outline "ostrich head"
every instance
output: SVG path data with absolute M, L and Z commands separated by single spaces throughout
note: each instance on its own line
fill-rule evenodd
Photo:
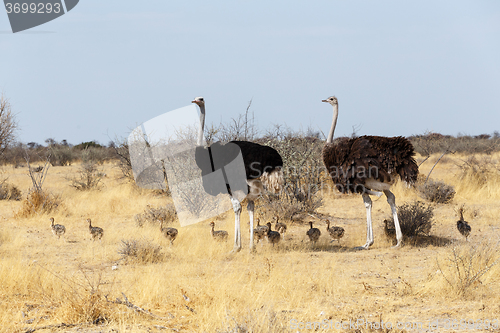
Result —
M 197 97 L 191 102 L 197 104 L 199 106 L 204 105 L 204 98 L 202 97 Z
M 215 225 L 216 224 L 212 221 L 210 224 L 211 227 L 214 227 Z
M 338 104 L 338 100 L 337 99 L 335 96 L 331 96 L 329 97 L 326 99 L 321 101 L 323 102 L 326 102 L 332 105 L 333 106 Z
M 52 217 L 49 219 L 51 223 L 51 225 L 54 225 L 54 218 Z

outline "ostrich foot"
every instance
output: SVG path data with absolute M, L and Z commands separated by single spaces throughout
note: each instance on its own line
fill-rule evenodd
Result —
M 391 248 L 396 249 L 403 247 L 402 246 L 402 242 L 398 242 L 397 244 L 391 247 Z
M 364 244 L 366 245 L 356 247 L 353 249 L 358 250 L 368 250 L 372 244 L 368 243 Z
M 231 252 L 230 253 L 230 254 L 234 254 L 238 253 L 241 249 L 241 247 L 237 247 L 235 246 Z

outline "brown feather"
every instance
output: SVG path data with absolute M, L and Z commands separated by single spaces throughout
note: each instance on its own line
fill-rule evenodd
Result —
M 338 138 L 332 143 L 324 145 L 323 152 L 323 159 L 333 181 L 341 193 L 362 193 L 365 188 L 365 182 L 368 178 L 372 178 L 381 182 L 387 182 L 391 180 L 392 176 L 398 175 L 404 181 L 409 184 L 414 184 L 417 178 L 418 172 L 418 167 L 414 158 L 415 153 L 412 145 L 409 140 L 403 137 L 396 137 L 363 136 L 352 138 Z

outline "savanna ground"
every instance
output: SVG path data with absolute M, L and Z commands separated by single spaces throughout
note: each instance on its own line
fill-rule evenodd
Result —
M 395 332 L 456 331 L 456 329 L 427 329 L 438 320 L 441 325 L 467 320 L 483 327 L 475 331 L 499 331 L 500 309 L 500 265 L 489 266 L 499 258 L 500 221 L 500 176 L 481 184 L 470 178 L 460 178 L 460 164 L 469 157 L 457 154 L 447 156 L 433 170 L 432 177 L 454 186 L 456 194 L 452 202 L 447 204 L 426 203 L 434 208 L 434 224 L 429 237 L 395 250 L 384 234 L 382 221 L 391 215 L 385 197 L 373 198 L 373 213 L 375 244 L 368 251 L 354 251 L 354 247 L 364 244 L 366 239 L 366 214 L 361 196 L 323 192 L 323 204 L 317 212 L 333 215 L 333 224 L 345 227 L 345 237 L 338 243 L 331 243 L 324 225 L 317 220 L 316 225 L 323 233 L 316 247 L 310 244 L 305 234 L 308 227 L 305 223 L 286 221 L 288 228 L 285 241 L 274 248 L 265 242 L 258 244 L 255 254 L 248 251 L 248 218 L 245 207 L 242 214 L 243 251 L 231 256 L 234 216 L 231 210 L 216 220 L 216 229 L 228 230 L 231 239 L 226 243 L 217 243 L 210 237 L 208 221 L 185 227 L 174 224 L 180 232 L 172 247 L 154 224 L 137 227 L 134 216 L 144 211 L 147 206 L 160 207 L 171 200 L 167 196 L 139 189 L 118 179 L 119 171 L 111 162 L 101 167 L 106 174 L 101 190 L 79 191 L 69 185 L 68 178 L 78 172 L 78 165 L 50 167 L 43 189 L 60 197 L 61 203 L 56 212 L 27 218 L 15 217 L 22 207 L 22 201 L 1 200 L 0 206 L 0 332 L 315 332 L 309 325 L 297 330 L 299 323 L 321 322 L 323 326 L 315 331 L 378 332 Z M 119 259 L 122 240 L 141 239 L 162 247 L 156 263 L 136 263 Z M 3 174 L 25 194 L 32 185 L 26 167 L 3 166 Z M 465 218 L 473 227 L 468 243 L 456 230 L 457 208 L 463 203 L 466 208 Z M 397 205 L 421 199 L 416 191 L 398 183 L 394 189 Z M 101 241 L 91 241 L 86 218 L 105 230 Z M 59 240 L 51 232 L 49 219 L 66 226 L 66 235 Z M 440 155 L 436 153 L 419 168 L 425 176 Z M 124 301 L 124 295 L 135 305 L 150 313 L 140 313 L 115 300 Z M 484 329 L 487 320 L 496 321 L 496 328 Z M 372 323 L 357 327 L 347 324 L 359 321 Z M 381 321 L 393 329 L 376 329 Z M 488 269 L 478 278 L 473 280 L 473 274 Z M 500 159 L 500 153 L 489 156 L 494 160 Z M 399 323 L 411 323 L 404 328 L 395 326 Z M 473 273 L 464 277 L 464 267 Z

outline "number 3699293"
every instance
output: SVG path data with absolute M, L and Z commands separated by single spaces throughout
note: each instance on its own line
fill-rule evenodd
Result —
M 61 12 L 61 4 L 57 3 L 51 4 L 53 3 L 4 3 L 8 14 L 13 13 L 27 13 L 36 14 L 55 13 L 57 14 Z

